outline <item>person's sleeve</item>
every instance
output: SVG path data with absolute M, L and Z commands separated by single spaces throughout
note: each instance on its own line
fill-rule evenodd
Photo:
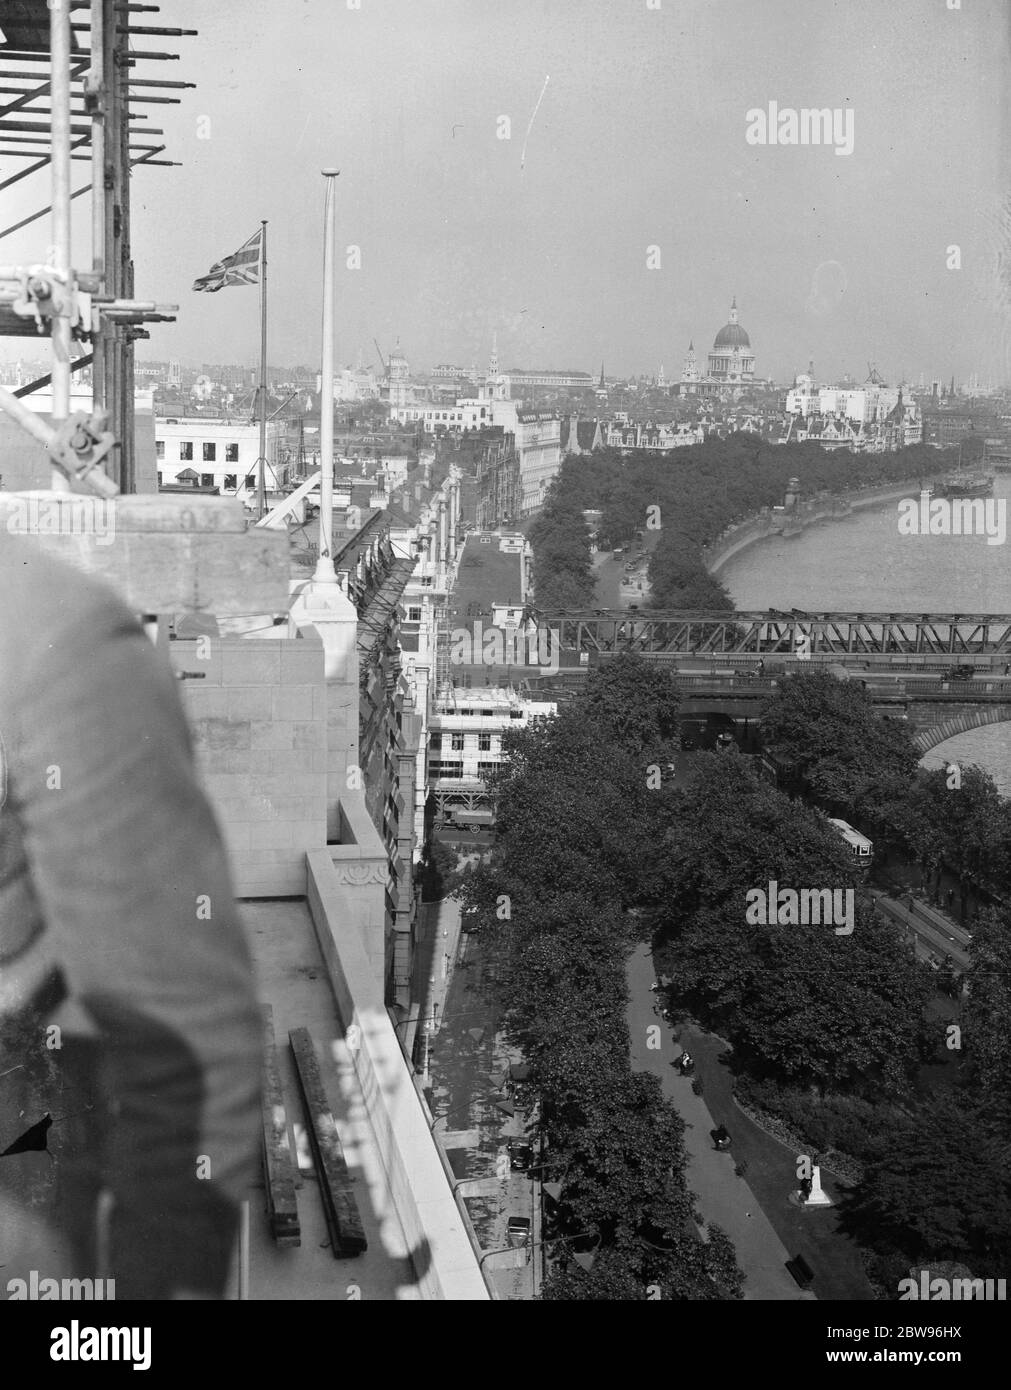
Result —
M 108 1171 L 117 1206 L 116 1229 L 134 1278 L 134 1296 L 160 1297 L 172 1287 L 208 1288 L 223 1279 L 234 1230 L 234 1204 L 254 1177 L 259 1106 L 260 1034 L 252 970 L 218 828 L 195 774 L 189 736 L 172 673 L 132 617 L 112 597 L 80 596 L 49 627 L 23 675 L 17 782 L 18 805 L 34 887 L 73 994 L 97 1023 L 106 1046 L 115 1117 Z

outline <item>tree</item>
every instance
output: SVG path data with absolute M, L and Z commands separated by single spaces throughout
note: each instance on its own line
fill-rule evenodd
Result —
M 827 1088 L 904 1090 L 921 1055 L 921 1019 L 929 985 L 925 971 L 909 959 L 893 928 L 877 920 L 841 840 L 818 812 L 781 795 L 752 772 L 748 760 L 732 753 L 699 757 L 696 772 L 686 786 L 668 792 L 661 806 L 667 820 L 650 883 L 663 942 L 657 964 L 673 978 L 672 992 L 686 999 L 702 1020 L 731 1039 L 740 1065 L 784 1081 Z M 785 888 L 852 892 L 855 917 L 852 935 L 840 936 L 825 922 L 792 925 L 748 920 L 748 894 L 756 889 L 771 893 L 770 882 Z
M 678 747 L 680 695 L 666 671 L 657 668 L 634 654 L 623 653 L 590 673 L 583 697 L 579 703 L 579 715 L 594 721 L 611 744 L 619 745 L 623 753 L 638 759 L 673 756 Z
M 866 1166 L 864 1179 L 852 1197 L 843 1198 L 843 1227 L 876 1247 L 893 1246 L 912 1260 L 964 1259 L 977 1275 L 1004 1275 L 1011 1242 L 1011 1183 L 1008 1176 L 1006 1143 L 993 1133 L 978 1108 L 942 1093 L 920 1106 L 912 1116 L 900 1116 L 880 1137 L 876 1154 Z
M 777 692 L 760 711 L 766 745 L 776 756 L 799 766 L 813 796 L 829 804 L 879 822 L 884 808 L 893 802 L 915 775 L 918 755 L 909 733 L 897 723 L 878 718 L 868 697 L 855 681 L 841 681 L 828 672 L 817 668 L 792 674 L 780 682 Z
M 1011 913 L 989 909 L 980 915 L 969 947 L 971 966 L 968 979 L 969 991 L 963 1014 L 963 1031 L 971 1074 L 978 1092 L 1001 1120 L 1011 1140 Z

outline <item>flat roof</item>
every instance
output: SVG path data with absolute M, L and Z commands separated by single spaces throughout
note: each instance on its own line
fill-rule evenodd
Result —
M 479 617 L 491 619 L 493 604 L 518 607 L 523 605 L 522 571 L 522 552 L 514 549 L 503 551 L 501 547 L 503 537 L 495 533 L 469 533 L 459 563 L 456 581 L 450 602 L 451 617 L 457 625 Z
M 250 1190 L 250 1300 L 346 1300 L 348 1284 L 357 1284 L 365 1301 L 421 1301 L 421 1295 L 372 1128 L 363 1118 L 368 1111 L 337 1015 L 326 968 L 305 900 L 242 902 L 241 911 L 256 968 L 261 1001 L 271 1005 L 287 1118 L 304 1130 L 305 1122 L 288 1035 L 289 1028 L 308 1027 L 314 1044 L 324 1087 L 348 1166 L 355 1181 L 355 1195 L 368 1244 L 368 1251 L 351 1261 L 337 1261 L 332 1253 L 317 1180 L 311 1169 L 300 1162 L 301 1187 L 296 1191 L 302 1243 L 296 1251 L 276 1246 L 265 1215 L 262 1176 Z

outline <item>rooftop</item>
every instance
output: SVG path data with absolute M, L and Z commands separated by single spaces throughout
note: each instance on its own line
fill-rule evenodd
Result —
M 457 688 L 439 699 L 439 707 L 447 709 L 451 707 L 458 712 L 462 709 L 495 706 L 518 708 L 522 705 L 544 704 L 545 709 L 551 707 L 550 702 L 525 700 L 516 690 L 508 686 L 492 686 L 486 687 Z
M 307 1153 L 298 1155 L 302 1186 L 297 1195 L 302 1244 L 296 1252 L 277 1247 L 263 1213 L 263 1188 L 250 1192 L 250 1300 L 345 1299 L 348 1284 L 357 1284 L 367 1298 L 391 1301 L 422 1299 L 407 1243 L 385 1175 L 381 1154 L 367 1116 L 367 1106 L 346 1043 L 310 914 L 304 901 L 245 902 L 242 910 L 263 999 L 272 1005 L 276 1045 L 289 1123 L 302 1121 L 299 1090 L 287 1031 L 307 1026 L 313 1039 L 325 1089 L 348 1166 L 355 1181 L 356 1200 L 369 1249 L 352 1262 L 336 1262 L 331 1250 L 318 1182 Z
M 501 550 L 502 537 L 494 533 L 470 533 L 467 538 L 459 563 L 457 578 L 451 601 L 451 615 L 456 623 L 482 617 L 491 618 L 493 604 L 521 606 L 523 602 L 522 554 L 517 550 Z

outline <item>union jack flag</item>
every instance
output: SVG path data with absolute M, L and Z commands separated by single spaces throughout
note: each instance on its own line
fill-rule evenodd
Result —
M 259 270 L 263 229 L 262 227 L 232 255 L 213 265 L 208 273 L 195 281 L 192 287 L 194 291 L 216 292 L 224 287 L 234 285 L 254 285 L 259 283 Z

